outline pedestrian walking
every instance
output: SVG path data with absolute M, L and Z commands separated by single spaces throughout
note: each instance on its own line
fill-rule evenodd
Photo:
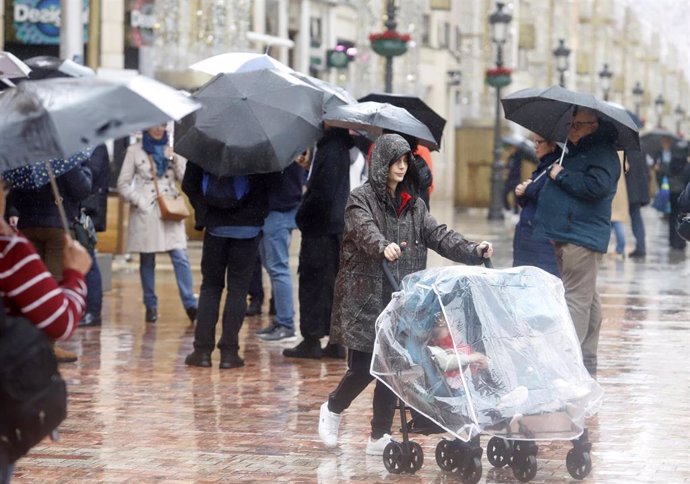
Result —
M 672 146 L 670 160 L 666 157 L 661 159 L 661 161 L 658 165 L 658 170 L 662 177 L 666 176 L 668 181 L 670 194 L 670 205 L 671 211 L 668 218 L 668 234 L 669 244 L 672 250 L 684 251 L 687 244 L 685 240 L 679 236 L 675 228 L 675 222 L 680 212 L 678 204 L 678 198 L 688 182 L 690 182 L 690 165 L 688 162 L 689 149 L 687 141 L 681 141 Z
M 539 162 L 530 179 L 526 180 L 515 187 L 515 194 L 517 202 L 521 208 L 519 220 L 516 226 L 513 242 L 513 267 L 526 265 L 538 267 L 558 277 L 560 274 L 556 260 L 554 245 L 547 239 L 534 236 L 534 219 L 536 212 L 540 193 L 548 178 L 547 173 L 551 166 L 558 161 L 561 155 L 561 150 L 555 142 L 547 140 L 540 136 L 535 134 L 533 140 Z
M 622 171 L 623 175 L 618 179 L 616 192 L 612 202 L 611 226 L 615 239 L 615 254 L 621 258 L 625 258 L 625 248 L 626 244 L 625 229 L 625 225 L 629 220 L 629 204 L 625 179 L 624 171 L 626 164 L 624 161 L 623 153 L 619 153 L 619 158 L 622 164 Z
M 163 220 L 157 198 L 157 194 L 179 196 L 177 185 L 183 178 L 187 160 L 173 152 L 169 145 L 166 124 L 147 129 L 143 134 L 142 141 L 129 146 L 117 182 L 118 193 L 130 204 L 129 214 L 127 251 L 140 254 L 139 269 L 145 309 L 145 322 L 154 323 L 158 320 L 158 299 L 155 289 L 155 270 L 156 254 L 164 252 L 169 254 L 173 266 L 179 294 L 187 316 L 191 322 L 195 321 L 197 313 L 197 302 L 193 288 L 193 280 L 187 250 L 187 239 L 184 221 Z
M 627 159 L 628 170 L 625 174 L 625 179 L 628 198 L 629 210 L 628 210 L 633 234 L 635 239 L 635 249 L 627 255 L 632 258 L 643 258 L 646 256 L 645 229 L 644 222 L 641 215 L 641 207 L 648 205 L 650 202 L 650 170 L 644 154 L 640 151 L 626 151 L 625 155 Z
M 92 185 L 91 194 L 81 202 L 81 209 L 92 219 L 96 232 L 104 232 L 107 227 L 107 204 L 110 175 L 110 162 L 107 149 L 104 144 L 100 144 L 92 152 L 88 162 L 89 167 L 92 173 Z M 91 268 L 86 275 L 87 293 L 87 304 L 85 316 L 79 321 L 79 326 L 100 326 L 102 322 L 102 308 L 103 292 L 102 275 L 96 257 L 96 245 L 87 249 L 93 261 Z
M 584 365 L 593 376 L 597 372 L 597 349 L 602 318 L 600 298 L 596 286 L 597 274 L 602 255 L 606 253 L 611 233 L 611 206 L 621 172 L 621 166 L 615 148 L 616 134 L 615 129 L 609 122 L 598 120 L 596 110 L 575 106 L 567 140 L 567 151 L 561 164 L 554 164 L 549 173 L 549 178 L 541 191 L 535 217 L 535 236 L 551 239 L 555 243 L 556 258 L 565 290 L 565 296 L 574 325 L 581 344 Z
M 194 350 L 184 359 L 187 366 L 212 367 L 211 355 L 216 345 L 216 327 L 219 316 L 221 298 L 227 284 L 227 291 L 222 316 L 222 331 L 217 346 L 220 351 L 219 369 L 230 369 L 244 366 L 244 359 L 239 356 L 239 334 L 246 311 L 246 298 L 257 258 L 261 230 L 268 212 L 268 186 L 275 174 L 214 178 L 191 160 L 187 165 L 182 185 L 183 191 L 187 194 L 195 212 L 195 229 L 205 230 L 202 249 L 201 270 L 202 278 L 199 301 L 199 308 L 194 335 Z M 220 184 L 219 193 L 233 193 L 233 200 L 221 200 L 212 195 L 212 185 L 216 183 Z
M 437 222 L 429 213 L 424 202 L 418 196 L 418 178 L 409 144 L 400 135 L 386 134 L 377 139 L 372 153 L 369 181 L 351 193 L 345 213 L 345 227 L 331 323 L 331 339 L 348 348 L 348 369 L 338 385 L 320 409 L 319 436 L 327 447 L 336 447 L 338 440 L 338 431 L 341 415 L 373 379 L 369 371 L 371 363 L 375 336 L 375 320 L 390 299 L 392 289 L 385 279 L 381 265 L 384 259 L 391 263 L 393 273 L 399 278 L 425 268 L 428 247 L 453 261 L 479 265 L 484 257 L 492 256 L 492 246 L 488 242 L 474 243 L 467 240 L 460 234 Z M 366 452 L 371 455 L 381 455 L 390 438 L 396 397 L 385 385 L 377 381 L 373 399 L 373 417 Z

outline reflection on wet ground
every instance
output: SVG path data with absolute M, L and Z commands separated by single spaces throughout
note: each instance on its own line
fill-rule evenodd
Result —
M 352 482 L 440 483 L 456 481 L 437 467 L 433 454 L 439 436 L 417 438 L 425 452 L 425 464 L 416 475 L 388 475 L 380 458 L 364 455 L 370 416 L 371 388 L 361 395 L 344 415 L 339 449 L 333 451 L 322 448 L 316 432 L 319 406 L 335 386 L 345 368 L 342 360 L 294 361 L 282 357 L 281 350 L 298 342 L 262 343 L 253 332 L 270 321 L 266 315 L 245 319 L 241 342 L 245 368 L 219 371 L 217 352 L 212 369 L 186 368 L 182 360 L 191 349 L 193 333 L 180 303 L 167 257 L 160 257 L 158 268 L 159 321 L 145 325 L 136 264 L 118 264 L 113 274 L 113 290 L 106 295 L 103 328 L 80 329 L 74 339 L 64 345 L 80 354 L 79 362 L 61 366 L 70 388 L 69 416 L 61 428 L 61 441 L 42 444 L 18 464 L 15 483 L 201 483 L 268 482 L 321 483 Z M 685 432 L 690 419 L 690 367 L 686 362 L 690 349 L 688 297 L 689 264 L 682 253 L 669 252 L 664 222 L 650 209 L 646 209 L 648 258 L 643 262 L 605 255 L 599 279 L 605 318 L 601 337 L 599 379 L 607 393 L 603 410 L 588 422 L 592 447 L 593 470 L 586 483 L 690 482 L 689 442 Z M 481 211 L 456 213 L 448 203 L 435 202 L 433 215 L 474 239 L 489 239 L 496 245 L 495 267 L 507 267 L 511 264 L 512 223 L 489 225 Z M 569 442 L 540 442 L 536 483 L 572 482 L 564 464 Z M 510 469 L 493 469 L 484 456 L 482 483 L 515 482 Z M 190 248 L 194 268 L 198 268 L 199 245 Z M 294 271 L 298 243 L 295 239 L 292 250 Z M 439 257 L 430 256 L 431 266 L 444 263 Z M 628 251 L 632 250 L 632 236 L 629 231 Z M 195 286 L 201 281 L 196 270 Z

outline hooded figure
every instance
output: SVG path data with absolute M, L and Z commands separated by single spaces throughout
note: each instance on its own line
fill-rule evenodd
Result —
M 373 379 L 370 372 L 375 335 L 375 320 L 390 300 L 393 289 L 385 278 L 381 264 L 387 259 L 398 281 L 407 275 L 425 268 L 428 247 L 450 260 L 471 264 L 481 264 L 483 257 L 491 257 L 492 247 L 488 242 L 474 243 L 439 223 L 428 213 L 426 205 L 417 195 L 418 180 L 409 145 L 400 135 L 389 134 L 379 137 L 374 146 L 371 158 L 370 177 L 366 183 L 351 192 L 345 211 L 345 226 L 340 257 L 340 269 L 337 275 L 331 323 L 330 341 L 342 344 L 348 348 L 348 369 L 337 388 L 320 408 L 319 436 L 327 447 L 336 447 L 340 415 Z M 390 433 L 395 409 L 396 397 L 381 381 L 377 381 L 373 402 L 373 418 L 371 422 L 371 435 L 365 452 L 370 455 L 382 455 L 385 447 L 391 439 Z

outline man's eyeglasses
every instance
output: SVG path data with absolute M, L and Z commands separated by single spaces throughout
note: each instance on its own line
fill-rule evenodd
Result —
M 574 129 L 578 130 L 582 128 L 587 125 L 597 124 L 599 122 L 597 121 L 576 121 L 569 123 L 569 124 L 571 128 L 576 128 Z

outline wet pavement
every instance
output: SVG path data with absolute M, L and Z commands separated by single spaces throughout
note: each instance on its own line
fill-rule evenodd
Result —
M 441 471 L 434 461 L 434 450 L 440 436 L 415 438 L 423 447 L 426 462 L 415 475 L 389 475 L 379 458 L 364 455 L 371 413 L 372 384 L 343 415 L 339 448 L 334 451 L 323 448 L 316 432 L 319 407 L 344 373 L 344 360 L 288 360 L 280 351 L 300 340 L 264 343 L 253 332 L 269 322 L 265 307 L 263 316 L 247 318 L 241 333 L 241 353 L 247 362 L 245 368 L 219 371 L 217 351 L 211 369 L 185 367 L 183 359 L 191 351 L 193 331 L 180 303 L 169 260 L 158 255 L 157 289 L 161 304 L 158 323 L 146 325 L 135 262 L 114 264 L 113 289 L 105 296 L 102 328 L 81 329 L 64 347 L 78 352 L 79 362 L 60 366 L 70 390 L 69 416 L 61 427 L 61 440 L 43 443 L 19 463 L 13 483 L 328 483 L 349 482 L 434 483 L 457 482 L 455 477 Z M 668 250 L 666 225 L 654 211 L 646 209 L 648 256 L 644 262 L 605 255 L 599 279 L 604 313 L 598 378 L 607 395 L 602 411 L 588 422 L 592 451 L 593 470 L 585 483 L 690 483 L 690 440 L 685 436 L 690 419 L 690 364 L 690 310 L 688 304 L 690 266 L 684 254 Z M 472 239 L 487 239 L 495 243 L 495 267 L 511 265 L 512 222 L 488 224 L 481 210 L 456 213 L 448 203 L 435 202 L 433 214 Z M 565 456 L 571 445 L 566 442 L 540 442 L 535 483 L 573 482 L 565 467 Z M 517 482 L 509 468 L 493 469 L 484 455 L 482 483 Z M 189 247 L 198 287 L 199 244 Z M 296 239 L 292 249 L 292 269 L 296 270 Z M 431 256 L 430 265 L 443 265 L 442 258 Z M 632 250 L 632 236 L 628 227 L 628 252 Z

